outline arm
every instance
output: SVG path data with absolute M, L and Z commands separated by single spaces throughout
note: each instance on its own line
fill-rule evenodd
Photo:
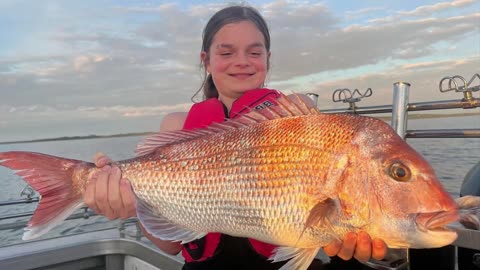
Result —
M 98 173 L 94 174 L 89 181 L 84 194 L 84 202 L 97 213 L 103 215 L 111 220 L 119 218 L 125 219 L 131 217 L 136 216 L 136 211 L 135 207 L 136 199 L 128 180 L 121 177 L 121 172 L 119 168 L 115 166 L 110 166 L 111 161 L 108 157 L 101 153 L 97 153 L 94 158 L 95 165 L 101 169 Z M 187 113 L 172 113 L 165 116 L 160 126 L 160 131 L 169 131 L 182 129 Z M 144 235 L 163 251 L 169 254 L 175 255 L 179 253 L 181 249 L 181 245 L 177 242 L 165 241 L 156 238 L 149 234 L 141 224 Z

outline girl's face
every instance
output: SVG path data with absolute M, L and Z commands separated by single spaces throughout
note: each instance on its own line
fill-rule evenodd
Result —
M 202 52 L 201 57 L 205 64 L 206 69 L 212 76 L 213 80 L 221 98 L 235 99 L 241 96 L 245 91 L 261 87 L 265 80 L 267 72 L 267 61 L 270 55 L 266 49 L 264 36 L 251 21 L 242 21 L 224 25 L 215 35 L 208 53 L 208 58 L 206 52 Z

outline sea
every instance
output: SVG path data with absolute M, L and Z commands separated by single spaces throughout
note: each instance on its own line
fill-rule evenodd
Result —
M 468 171 L 480 161 L 480 138 L 438 138 L 432 139 L 428 138 L 418 139 L 411 138 L 406 141 L 411 145 L 429 161 L 446 190 L 454 197 L 458 197 L 464 179 Z M 145 137 L 139 136 L 87 139 L 56 141 L 9 144 L 0 144 L 0 152 L 7 151 L 34 151 L 69 158 L 91 161 L 95 153 L 102 152 L 108 155 L 115 160 L 120 160 L 133 157 L 135 146 Z M 110 221 L 103 217 L 97 216 L 84 219 L 66 221 L 41 238 L 49 238 L 95 230 L 119 227 L 120 221 Z M 458 128 L 469 128 L 480 129 L 480 116 L 471 116 L 409 120 L 408 125 L 408 130 Z M 0 182 L 2 186 L 0 190 L 0 202 L 21 199 L 21 193 L 26 184 L 23 180 L 4 167 L 0 167 Z M 29 218 L 4 219 L 9 215 L 33 211 L 37 203 L 28 204 L 0 207 L 0 225 L 26 222 Z M 23 228 L 0 230 L 0 246 L 11 245 L 22 242 Z

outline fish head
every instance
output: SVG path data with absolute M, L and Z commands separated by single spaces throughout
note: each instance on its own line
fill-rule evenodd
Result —
M 351 154 L 357 156 L 351 161 L 356 161 L 353 167 L 358 177 L 353 176 L 348 182 L 358 192 L 363 193 L 363 197 L 357 197 L 354 202 L 361 206 L 350 206 L 362 213 L 365 223 L 360 225 L 373 236 L 383 239 L 389 247 L 431 248 L 444 246 L 452 243 L 457 237 L 456 233 L 447 229 L 446 225 L 459 219 L 455 202 L 442 186 L 430 164 L 416 151 L 397 135 L 395 131 L 387 124 L 380 120 L 372 118 L 366 118 L 365 123 L 359 126 L 353 140 L 357 150 Z M 350 194 L 354 191 L 350 190 Z

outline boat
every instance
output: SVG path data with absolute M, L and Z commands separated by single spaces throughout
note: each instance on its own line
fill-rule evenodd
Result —
M 118 223 L 116 227 L 83 232 L 75 234 L 6 245 L 0 248 L 0 269 L 9 270 L 52 269 L 71 269 L 75 270 L 92 269 L 159 270 L 182 269 L 183 259 L 179 256 L 174 256 L 163 253 L 146 239 L 142 234 L 136 219 L 132 218 Z M 405 82 L 397 82 L 393 84 L 393 101 L 391 105 L 363 107 L 358 106 L 359 101 L 372 95 L 370 88 L 362 93 L 358 90 L 338 89 L 333 92 L 333 101 L 349 104 L 347 109 L 321 110 L 326 113 L 334 113 L 345 112 L 361 114 L 382 114 L 391 113 L 391 125 L 402 138 L 480 138 L 480 129 L 446 129 L 424 130 L 408 130 L 408 111 L 423 111 L 457 109 L 480 109 L 480 98 L 473 97 L 480 90 L 480 74 L 475 74 L 469 82 L 459 75 L 442 78 L 439 84 L 440 92 L 457 92 L 463 96 L 459 99 L 414 103 L 409 101 L 410 84 Z M 396 250 L 398 256 L 380 261 L 370 260 L 363 269 L 439 269 L 454 270 L 480 269 L 480 231 L 458 227 L 451 227 L 458 232 L 459 238 L 450 246 L 435 250 L 426 250 L 421 254 L 406 250 Z M 460 196 L 469 195 L 480 196 L 480 161 L 467 173 L 460 192 Z M 19 230 L 24 227 L 26 223 L 7 222 L 12 219 L 31 216 L 31 212 L 5 215 L 0 217 L 0 231 Z M 21 193 L 22 199 L 0 202 L 0 208 L 12 205 L 31 204 L 39 201 L 32 190 L 28 187 Z M 93 218 L 96 214 L 87 208 L 69 217 L 69 219 L 79 220 Z M 319 253 L 318 258 L 328 263 L 328 257 Z M 306 94 L 316 103 L 318 94 Z M 473 83 L 478 78 L 479 84 L 474 87 Z M 432 267 L 433 261 L 440 267 Z

